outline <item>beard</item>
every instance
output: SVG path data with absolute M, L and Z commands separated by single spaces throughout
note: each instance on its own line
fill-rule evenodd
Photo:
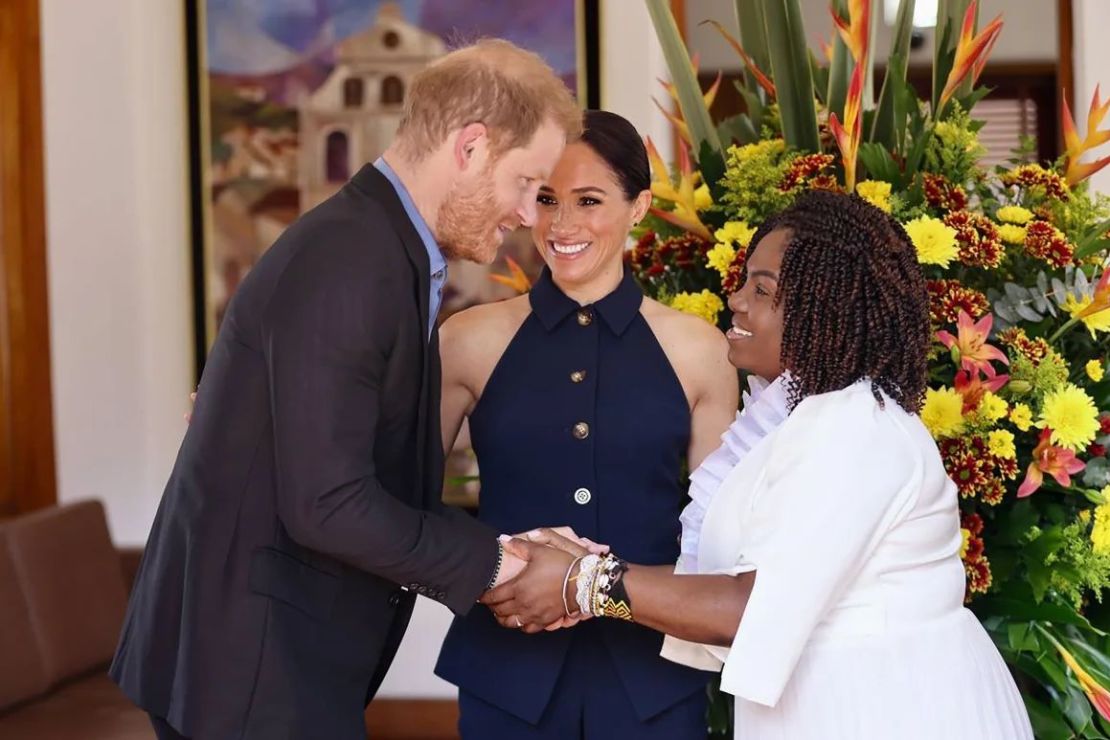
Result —
M 442 252 L 448 259 L 462 259 L 481 264 L 491 264 L 496 257 L 501 241 L 498 226 L 503 220 L 497 204 L 491 168 L 487 168 L 477 177 L 477 184 L 464 191 L 458 186 L 449 194 L 438 212 L 435 232 Z

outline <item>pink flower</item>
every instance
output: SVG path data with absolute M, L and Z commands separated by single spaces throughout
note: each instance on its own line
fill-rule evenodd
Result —
M 955 347 L 954 358 L 961 363 L 962 368 L 970 373 L 982 370 L 988 378 L 994 378 L 997 374 L 990 361 L 996 360 L 1008 365 L 1008 358 L 1001 350 L 987 343 L 993 322 L 993 316 L 989 313 L 976 322 L 965 312 L 961 310 L 958 317 L 957 325 L 958 331 L 956 337 L 946 331 L 937 331 L 937 337 L 944 346 L 951 350 Z
M 1018 498 L 1024 498 L 1029 496 L 1041 487 L 1044 473 L 1051 475 L 1060 486 L 1067 487 L 1071 485 L 1071 475 L 1080 472 L 1085 468 L 1085 464 L 1077 458 L 1073 451 L 1050 444 L 1052 430 L 1046 427 L 1041 434 L 1039 443 L 1033 454 L 1033 461 L 1029 467 L 1026 478 L 1018 490 Z

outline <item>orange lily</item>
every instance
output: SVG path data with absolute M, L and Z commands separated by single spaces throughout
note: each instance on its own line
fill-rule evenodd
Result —
M 1051 443 L 1052 430 L 1046 427 L 1041 433 L 1038 444 L 1033 453 L 1033 460 L 1028 469 L 1026 478 L 1018 490 L 1017 497 L 1022 498 L 1030 496 L 1043 485 L 1043 474 L 1048 472 L 1062 487 L 1070 487 L 1072 474 L 1078 473 L 1085 469 L 1085 464 L 1077 458 L 1074 452 L 1068 449 L 1056 446 Z
M 957 42 L 955 58 L 944 89 L 940 97 L 938 111 L 943 109 L 959 87 L 970 74 L 973 83 L 977 80 L 1001 31 L 1003 23 L 1000 14 L 977 34 L 974 34 L 977 0 L 971 0 L 965 14 L 961 31 Z
M 845 173 L 845 186 L 849 192 L 854 189 L 856 177 L 856 167 L 859 147 L 862 137 L 862 124 L 861 107 L 863 88 L 863 77 L 864 65 L 858 63 L 853 71 L 845 102 L 843 126 L 835 113 L 830 113 L 828 123 L 840 150 Z
M 955 390 L 963 396 L 963 406 L 962 411 L 965 415 L 976 409 L 987 391 L 998 392 L 1009 380 L 1009 375 L 998 375 L 984 381 L 977 370 L 972 375 L 965 371 L 961 370 L 956 374 L 954 384 Z
M 770 78 L 756 65 L 754 61 L 743 49 L 740 44 L 718 21 L 705 21 L 710 25 L 714 26 L 741 58 L 747 70 L 753 75 L 757 82 L 764 90 L 771 99 L 775 99 L 777 95 L 776 89 Z
M 981 370 L 990 378 L 996 378 L 996 372 L 990 361 L 996 360 L 1008 365 L 1008 358 L 1001 350 L 987 343 L 993 322 L 993 316 L 989 313 L 975 323 L 965 311 L 961 310 L 957 322 L 957 337 L 946 331 L 937 331 L 937 338 L 947 348 L 951 350 L 955 348 L 954 359 L 960 363 L 964 370 L 971 372 Z
M 849 0 L 848 5 L 849 15 L 848 19 L 841 18 L 835 11 L 835 6 L 829 5 L 833 20 L 845 44 L 851 52 L 853 58 L 858 66 L 865 66 L 869 50 L 871 4 L 870 0 Z
M 1110 311 L 1110 267 L 1107 267 L 1103 272 L 1100 279 L 1096 285 L 1093 297 L 1091 304 L 1075 314 L 1075 318 L 1080 319 L 1088 318 L 1104 311 Z
M 707 241 L 713 241 L 708 227 L 699 219 L 695 202 L 695 195 L 700 174 L 692 165 L 689 155 L 685 147 L 679 147 L 679 182 L 673 182 L 666 165 L 649 136 L 645 141 L 652 172 L 651 191 L 656 198 L 673 203 L 675 208 L 669 211 L 654 207 L 650 209 L 651 213 L 664 220 L 694 234 Z
M 522 295 L 530 291 L 532 286 L 530 280 L 527 275 L 517 262 L 512 257 L 506 256 L 505 260 L 508 266 L 510 275 L 491 274 L 489 278 L 493 281 L 506 286 L 516 291 L 517 293 Z
M 1058 641 L 1046 632 L 1041 631 L 1047 635 L 1060 654 L 1065 663 L 1075 676 L 1084 692 L 1093 706 L 1104 719 L 1110 720 L 1110 690 L 1103 686 L 1081 666 L 1074 656 Z
M 690 136 L 688 126 L 682 116 L 676 87 L 673 82 L 659 79 L 660 84 L 664 87 L 674 104 L 674 113 L 653 98 L 653 102 L 662 113 L 675 127 L 679 135 L 687 145 L 692 145 L 692 140 Z M 716 79 L 709 89 L 703 93 L 703 99 L 707 109 L 711 107 L 715 99 L 722 81 L 722 72 L 719 71 Z M 691 60 L 693 69 L 696 76 L 699 66 L 699 55 L 695 53 Z
M 1065 95 L 1063 102 L 1063 129 L 1066 148 L 1067 165 L 1065 177 L 1070 185 L 1075 185 L 1110 164 L 1110 155 L 1086 164 L 1079 162 L 1080 157 L 1085 153 L 1110 140 L 1110 130 L 1098 130 L 1110 107 L 1110 99 L 1104 102 L 1101 101 L 1099 85 L 1096 85 L 1087 120 L 1087 135 L 1081 141 Z

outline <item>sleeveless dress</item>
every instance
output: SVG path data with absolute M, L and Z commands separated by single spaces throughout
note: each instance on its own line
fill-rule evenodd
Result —
M 664 352 L 640 311 L 643 294 L 627 271 L 615 292 L 584 308 L 561 292 L 546 269 L 529 295 L 532 310 L 501 357 L 468 421 L 481 479 L 479 518 L 504 533 L 516 533 L 540 526 L 570 525 L 580 535 L 608 544 L 630 562 L 673 565 L 679 555 L 680 513 L 686 501 L 681 479 L 690 437 L 690 411 L 683 389 Z M 638 625 L 611 620 L 588 620 L 573 628 L 532 636 L 499 627 L 487 608 L 478 607 L 452 623 L 435 672 L 467 693 L 527 722 L 538 723 L 557 692 L 564 664 L 576 664 L 572 652 L 603 657 L 618 680 L 615 688 L 640 721 L 647 721 L 690 697 L 703 703 L 708 674 L 660 658 L 663 635 Z M 704 738 L 704 717 L 692 711 L 694 729 Z M 592 684 L 588 674 L 569 682 Z

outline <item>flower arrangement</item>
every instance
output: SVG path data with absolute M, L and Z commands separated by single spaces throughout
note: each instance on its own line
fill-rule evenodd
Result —
M 684 142 L 672 171 L 649 142 L 655 202 L 626 258 L 647 294 L 724 327 L 724 298 L 738 286 L 746 248 L 759 224 L 809 188 L 827 188 L 856 193 L 902 222 L 926 271 L 935 339 L 930 361 L 930 388 L 921 414 L 959 491 L 968 604 L 988 629 L 1019 680 L 1038 737 L 1105 737 L 1110 731 L 1110 605 L 1102 602 L 1110 570 L 1110 199 L 1091 192 L 1085 179 L 1110 162 L 1110 157 L 1084 162 L 1086 153 L 1110 140 L 1110 129 L 1101 128 L 1110 105 L 1095 92 L 1082 139 L 1066 102 L 1061 115 L 1067 153 L 1057 162 L 1032 163 L 1028 144 L 1005 167 L 983 168 L 974 105 L 988 93 L 975 85 L 1003 25 L 1000 17 L 979 28 L 976 0 L 942 0 L 938 16 L 932 96 L 921 101 L 906 80 L 914 0 L 901 1 L 888 71 L 876 98 L 872 93 L 871 0 L 831 0 L 836 35 L 822 67 L 809 53 L 797 0 L 737 0 L 739 36 L 714 23 L 745 64 L 740 90 L 747 111 L 726 121 L 712 121 L 707 108 L 721 79 L 704 94 L 665 0 L 647 0 L 674 82 L 667 86 L 681 113 L 671 116 Z

